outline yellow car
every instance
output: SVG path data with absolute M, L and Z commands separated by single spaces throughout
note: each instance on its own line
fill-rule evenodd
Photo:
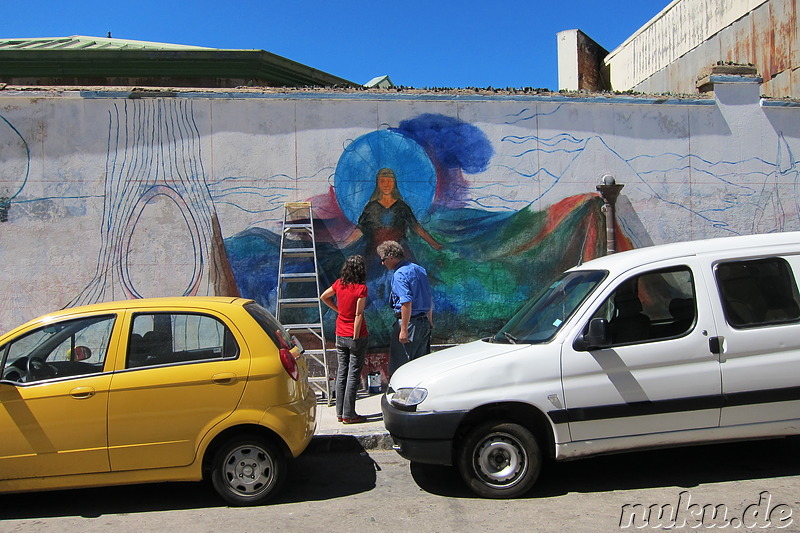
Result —
M 316 397 L 310 388 L 300 346 L 268 311 L 251 300 L 228 297 L 180 297 L 127 300 L 67 309 L 35 319 L 0 337 L 0 493 L 154 482 L 210 480 L 217 492 L 231 505 L 255 505 L 265 502 L 281 486 L 290 459 L 299 455 L 311 441 L 316 425 Z

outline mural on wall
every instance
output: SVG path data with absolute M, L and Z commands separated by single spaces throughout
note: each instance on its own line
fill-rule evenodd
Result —
M 22 135 L 10 121 L 0 114 L 0 147 L 0 153 L 2 153 L 2 169 L 4 174 L 0 191 L 0 222 L 7 222 L 9 207 L 20 195 L 27 181 L 30 171 L 30 148 Z
M 455 343 L 494 333 L 509 317 L 509 301 L 518 306 L 565 268 L 603 254 L 604 244 L 598 237 L 604 230 L 600 208 L 602 201 L 593 193 L 567 198 L 541 213 L 531 203 L 518 210 L 493 211 L 470 205 L 475 200 L 465 175 L 485 172 L 495 151 L 486 135 L 477 127 L 449 116 L 426 114 L 399 122 L 398 126 L 370 132 L 349 142 L 338 159 L 330 192 L 310 199 L 314 208 L 328 216 L 318 220 L 318 254 L 321 259 L 324 286 L 333 283 L 346 256 L 359 253 L 365 256 L 370 297 L 366 312 L 372 347 L 386 346 L 393 316 L 387 304 L 390 273 L 382 266 L 375 248 L 387 239 L 401 242 L 408 258 L 427 268 L 434 293 L 435 343 Z M 279 238 L 262 230 L 249 231 L 225 240 L 242 293 L 272 305 L 277 276 L 265 280 L 262 272 L 277 272 L 276 260 Z M 254 246 L 260 248 L 260 260 L 252 263 Z M 333 313 L 326 318 L 333 323 Z M 257 282 L 247 280 L 255 275 Z
M 0 256 L 4 263 L 4 268 L 0 271 L 4 289 L 0 295 L 0 309 L 8 316 L 18 309 L 23 308 L 29 303 L 24 290 L 19 290 L 19 283 L 14 279 L 17 272 L 25 272 L 24 268 L 14 268 L 10 259 L 12 255 L 11 249 L 2 237 L 10 234 L 10 213 L 12 205 L 21 206 L 25 199 L 21 196 L 29 178 L 31 167 L 31 150 L 28 142 L 13 122 L 0 113 Z M 0 330 L 4 331 L 17 324 L 11 321 L 4 325 L 0 319 Z
M 108 149 L 105 173 L 103 217 L 101 223 L 101 247 L 94 278 L 69 305 L 81 305 L 109 300 L 164 295 L 238 295 L 224 248 L 219 222 L 207 187 L 201 154 L 199 134 L 192 112 L 191 100 L 126 101 L 114 105 L 108 114 Z M 172 287 L 154 287 L 148 281 L 148 268 L 171 268 Z
M 389 274 L 381 265 L 374 248 L 388 238 L 401 242 L 411 259 L 425 266 L 433 283 L 435 303 L 435 343 L 461 342 L 494 333 L 526 299 L 566 268 L 605 253 L 602 201 L 592 189 L 601 173 L 591 168 L 601 160 L 631 192 L 638 189 L 659 212 L 678 211 L 692 224 L 726 234 L 740 234 L 741 217 L 753 215 L 751 232 L 783 231 L 797 226 L 797 205 L 788 210 L 779 202 L 784 185 L 798 186 L 796 165 L 784 137 L 780 134 L 775 164 L 760 157 L 716 161 L 696 154 L 671 152 L 627 155 L 609 145 L 603 135 L 560 132 L 549 135 L 532 134 L 502 136 L 497 143 L 506 159 L 496 163 L 521 179 L 538 183 L 537 192 L 521 208 L 519 197 L 483 196 L 466 176 L 486 172 L 496 149 L 478 127 L 444 115 L 424 114 L 350 140 L 339 157 L 328 194 L 310 198 L 316 210 L 325 214 L 318 235 L 328 235 L 320 244 L 325 285 L 333 281 L 346 256 L 359 252 L 367 257 L 370 300 L 367 311 L 373 346 L 385 346 L 393 318 L 387 307 Z M 263 237 L 263 231 L 249 231 L 226 240 L 238 282 L 247 280 L 250 272 L 276 272 L 277 236 Z M 624 197 L 618 205 L 617 251 L 653 243 L 634 206 Z M 583 175 L 587 192 L 562 197 L 543 210 L 537 203 L 574 175 Z M 518 126 L 538 121 L 543 115 L 573 114 L 564 103 L 544 113 L 525 108 L 507 117 L 506 124 Z M 273 306 L 276 279 L 260 277 L 255 292 L 242 291 Z M 704 176 L 704 188 L 692 190 L 685 177 L 689 171 Z M 260 249 L 257 269 L 252 269 L 255 249 Z M 242 255 L 251 262 L 241 265 Z
M 660 106 L 610 99 L 598 105 L 583 101 L 484 102 L 436 106 L 429 103 L 385 102 L 378 121 L 372 104 L 354 99 L 347 111 L 333 110 L 324 127 L 316 125 L 326 100 L 319 100 L 302 128 L 290 122 L 308 102 L 301 99 L 277 103 L 268 100 L 218 101 L 201 97 L 134 99 L 119 98 L 30 100 L 30 108 L 0 99 L 0 249 L 6 259 L 6 290 L 0 301 L 0 325 L 5 329 L 54 308 L 113 299 L 161 295 L 237 295 L 252 298 L 274 312 L 282 206 L 285 201 L 310 200 L 314 207 L 323 286 L 332 283 L 348 254 L 366 255 L 371 299 L 367 310 L 373 348 L 385 346 L 392 316 L 386 302 L 389 276 L 374 250 L 383 239 L 399 240 L 411 258 L 428 269 L 435 295 L 435 343 L 462 342 L 495 333 L 520 305 L 566 268 L 605 253 L 604 218 L 595 185 L 602 174 L 610 173 L 625 186 L 618 202 L 617 250 L 673 240 L 800 229 L 800 182 L 796 154 L 800 140 L 794 108 L 765 109 L 757 103 L 729 108 L 707 101 Z M 74 123 L 87 125 L 80 144 L 63 140 Z M 340 131 L 336 121 L 347 122 L 354 108 L 361 110 L 357 127 Z M 735 127 L 732 117 L 745 116 L 748 128 Z M 25 269 L 32 257 L 42 265 Z

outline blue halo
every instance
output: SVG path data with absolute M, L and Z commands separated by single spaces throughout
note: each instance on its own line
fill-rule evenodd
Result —
M 436 173 L 433 163 L 420 145 L 415 141 L 399 133 L 388 130 L 379 130 L 358 137 L 345 148 L 337 164 L 334 179 L 334 187 L 340 207 L 349 220 L 356 223 L 375 188 L 377 171 L 384 167 L 391 168 L 395 173 L 398 187 L 405 201 L 411 208 L 417 218 L 421 219 L 431 205 L 436 189 Z

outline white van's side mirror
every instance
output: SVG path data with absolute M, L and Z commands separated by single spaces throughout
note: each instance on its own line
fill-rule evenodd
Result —
M 589 323 L 586 333 L 577 337 L 573 343 L 573 348 L 577 351 L 587 351 L 595 349 L 601 349 L 610 347 L 612 343 L 608 321 L 604 318 L 593 318 Z

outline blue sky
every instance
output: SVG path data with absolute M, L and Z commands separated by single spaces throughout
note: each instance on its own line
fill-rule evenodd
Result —
M 0 19 L 0 38 L 83 35 L 105 37 L 109 31 L 117 38 L 235 49 L 263 49 L 355 82 L 362 83 L 387 73 L 395 84 L 411 87 L 531 87 L 558 90 L 556 33 L 568 29 L 580 29 L 610 52 L 669 4 L 669 0 L 613 0 L 606 2 L 583 0 L 396 0 L 392 1 L 312 0 L 171 1 L 139 0 L 132 2 L 96 1 L 5 1 Z

